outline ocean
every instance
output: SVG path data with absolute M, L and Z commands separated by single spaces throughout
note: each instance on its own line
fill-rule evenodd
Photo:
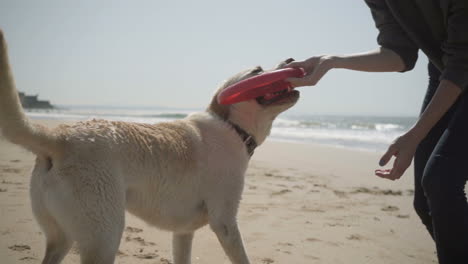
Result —
M 274 123 L 269 140 L 293 142 L 298 143 L 312 143 L 326 145 L 335 147 L 357 149 L 366 151 L 379 152 L 384 151 L 393 140 L 406 131 L 413 125 L 417 118 L 413 117 L 370 116 L 336 115 L 292 114 L 286 112 L 279 116 Z M 130 107 L 76 106 L 61 106 L 56 109 L 50 110 L 28 110 L 27 114 L 30 118 L 37 119 L 80 121 L 94 118 L 132 122 L 155 123 L 182 119 L 192 112 L 201 111 L 201 109 L 141 108 Z

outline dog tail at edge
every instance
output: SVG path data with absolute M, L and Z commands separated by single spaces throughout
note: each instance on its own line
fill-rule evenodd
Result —
M 61 152 L 61 147 L 57 138 L 53 133 L 46 128 L 36 124 L 32 124 L 26 116 L 21 105 L 17 90 L 15 84 L 12 71 L 9 62 L 7 51 L 7 45 L 2 31 L 0 28 L 0 132 L 6 139 L 31 151 L 37 155 L 46 156 L 50 158 L 57 157 Z

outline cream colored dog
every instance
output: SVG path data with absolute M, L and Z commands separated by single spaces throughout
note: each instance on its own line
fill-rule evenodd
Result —
M 78 245 L 82 263 L 113 263 L 121 238 L 125 221 L 125 209 L 152 225 L 173 232 L 173 257 L 176 264 L 190 263 L 191 247 L 194 231 L 208 223 L 216 234 L 225 252 L 233 263 L 249 263 L 242 241 L 236 220 L 236 216 L 244 184 L 244 175 L 253 149 L 265 140 L 277 115 L 294 105 L 299 97 L 298 91 L 285 91 L 272 95 L 273 99 L 260 98 L 227 106 L 218 104 L 215 96 L 206 112 L 192 114 L 182 120 L 154 125 L 96 120 L 78 123 L 71 126 L 63 125 L 53 130 L 30 123 L 21 108 L 8 60 L 6 44 L 0 30 L 0 128 L 7 139 L 30 150 L 38 156 L 32 175 L 30 192 L 33 212 L 46 237 L 47 244 L 43 264 L 60 263 L 75 241 Z M 218 92 L 228 86 L 246 78 L 262 73 L 262 69 L 258 67 L 240 73 L 225 82 Z

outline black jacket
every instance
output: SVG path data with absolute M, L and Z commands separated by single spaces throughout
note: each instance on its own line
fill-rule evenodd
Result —
M 397 53 L 403 60 L 406 66 L 405 71 L 410 70 L 415 66 L 419 48 L 426 54 L 431 62 L 442 72 L 441 79 L 450 80 L 464 90 L 468 87 L 468 0 L 365 0 L 370 9 L 379 32 L 377 40 L 378 44 Z

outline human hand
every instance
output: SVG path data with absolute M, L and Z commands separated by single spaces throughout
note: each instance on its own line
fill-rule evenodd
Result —
M 303 68 L 305 71 L 305 76 L 301 78 L 289 78 L 285 80 L 290 83 L 291 83 L 292 87 L 308 86 L 312 86 L 317 84 L 320 79 L 332 68 L 332 57 L 325 55 L 313 57 L 303 61 L 292 62 L 284 66 L 284 68 Z
M 411 164 L 413 158 L 417 148 L 421 140 L 422 139 L 410 131 L 396 139 L 389 147 L 385 154 L 382 157 L 379 163 L 380 166 L 385 166 L 390 160 L 393 155 L 395 158 L 392 169 L 379 169 L 375 171 L 375 175 L 384 178 L 391 180 L 395 180 L 400 179 L 403 174 L 406 170 Z

